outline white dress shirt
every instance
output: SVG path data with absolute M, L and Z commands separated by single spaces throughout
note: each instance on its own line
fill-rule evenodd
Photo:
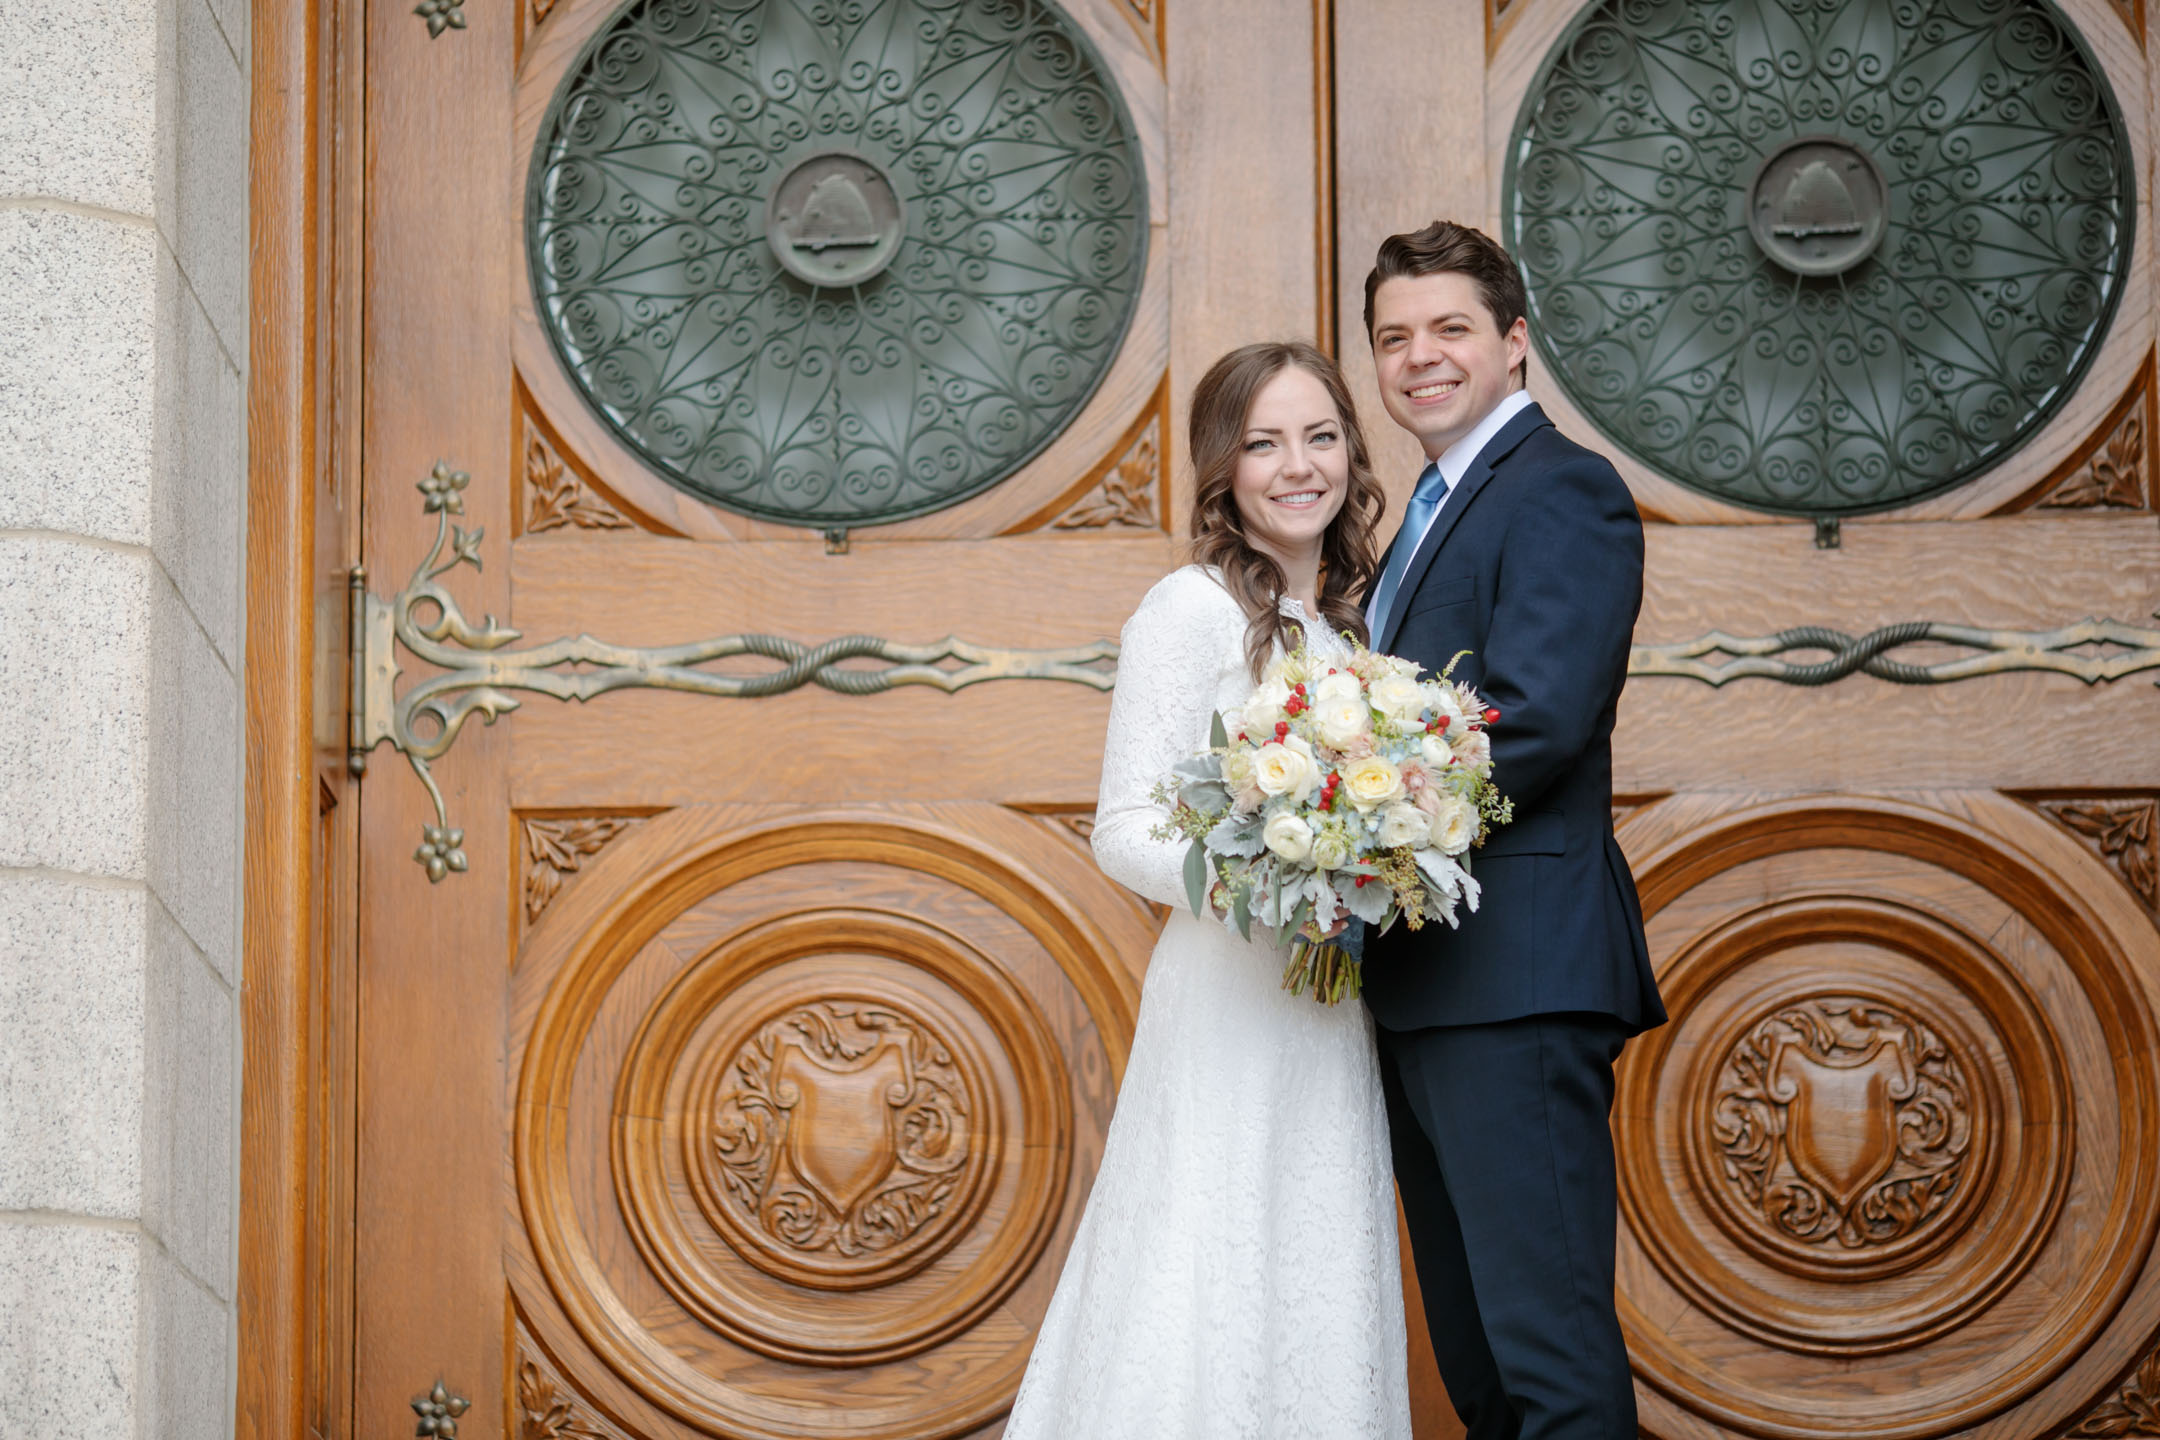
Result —
M 1431 526 L 1445 509 L 1454 489 L 1480 454 L 1506 424 L 1534 401 L 1527 389 L 1523 387 L 1508 394 L 1468 433 L 1443 452 L 1437 462 L 1446 491 L 1423 530 L 1415 538 L 1398 536 L 1397 545 L 1410 541 L 1413 556 L 1417 546 L 1422 545 Z M 1367 618 L 1369 629 L 1377 625 L 1378 617 L 1369 605 Z

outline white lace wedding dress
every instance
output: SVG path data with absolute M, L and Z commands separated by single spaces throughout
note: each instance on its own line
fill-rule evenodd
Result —
M 1183 844 L 1148 838 L 1163 816 L 1148 792 L 1207 742 L 1211 714 L 1240 705 L 1252 688 L 1244 657 L 1245 616 L 1209 570 L 1187 566 L 1155 585 L 1124 629 L 1093 844 L 1099 864 L 1111 878 L 1174 910 L 1151 957 L 1131 1052 L 1101 1164 L 1004 1435 L 1020 1440 L 1409 1440 L 1406 1354 L 1388 1137 L 1368 1011 L 1354 1001 L 1330 1008 L 1280 989 L 1286 951 L 1258 925 L 1250 941 L 1191 913 L 1182 878 Z M 1314 647 L 1342 644 L 1288 601 Z

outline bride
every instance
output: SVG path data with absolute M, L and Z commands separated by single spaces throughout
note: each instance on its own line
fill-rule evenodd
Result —
M 1365 635 L 1355 598 L 1371 575 L 1382 499 L 1346 387 L 1333 362 L 1307 344 L 1270 342 L 1228 353 L 1200 381 L 1192 401 L 1188 443 L 1197 480 L 1191 528 L 1195 562 L 1159 581 L 1124 628 L 1092 845 L 1106 874 L 1173 912 L 1152 955 L 1127 1070 L 1095 1183 L 1004 1433 L 1007 1440 L 1361 1440 L 1410 1436 L 1404 1326 L 1388 1138 L 1369 1013 L 1355 1002 L 1326 1007 L 1281 989 L 1285 947 L 1258 925 L 1250 941 L 1190 911 L 1182 878 L 1183 844 L 1149 837 L 1165 815 L 1149 796 L 1175 763 L 1206 748 L 1212 714 L 1240 708 L 1272 655 L 1299 644 L 1343 653 L 1342 631 Z

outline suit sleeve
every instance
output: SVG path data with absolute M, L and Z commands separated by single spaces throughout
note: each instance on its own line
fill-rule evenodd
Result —
M 1623 682 L 1642 591 L 1643 531 L 1631 494 L 1606 460 L 1582 453 L 1536 479 L 1534 492 L 1522 498 L 1502 540 L 1496 605 L 1487 631 L 1481 694 L 1502 716 L 1491 729 L 1495 785 L 1521 809 L 1535 808 L 1551 785 L 1580 761 Z

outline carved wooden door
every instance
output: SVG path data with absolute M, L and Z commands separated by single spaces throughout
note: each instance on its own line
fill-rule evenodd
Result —
M 1112 641 L 1143 589 L 1175 563 L 1177 396 L 1212 356 L 1248 338 L 1316 330 L 1325 289 L 1314 10 L 1301 0 L 433 0 L 366 13 L 364 442 L 366 574 L 355 581 L 355 752 L 368 757 L 360 828 L 354 1432 L 537 1436 L 928 1437 L 997 1434 L 1094 1173 L 1158 917 L 1098 873 L 1087 851 Z
M 1341 5 L 1337 19 L 1342 334 L 1356 359 L 1358 287 L 1376 239 L 1436 213 L 1475 217 L 1516 250 L 1532 294 L 1532 391 L 1566 432 L 1614 456 L 1648 520 L 1647 592 L 1616 742 L 1618 836 L 1634 867 L 1672 1023 L 1630 1046 L 1613 1121 L 1621 1165 L 1620 1300 L 1646 1436 L 1689 1437 L 2119 1436 L 2153 1433 L 2160 1389 L 2155 1009 L 2160 963 L 2154 833 L 2160 785 L 2160 532 L 2154 523 L 2150 57 L 2145 7 L 2134 0 L 1929 6 L 1675 0 L 1494 0 L 1485 6 Z M 1408 104 L 1389 73 L 1475 74 L 1485 83 L 1426 87 Z M 1406 488 L 1417 466 L 1396 448 L 1389 477 Z

